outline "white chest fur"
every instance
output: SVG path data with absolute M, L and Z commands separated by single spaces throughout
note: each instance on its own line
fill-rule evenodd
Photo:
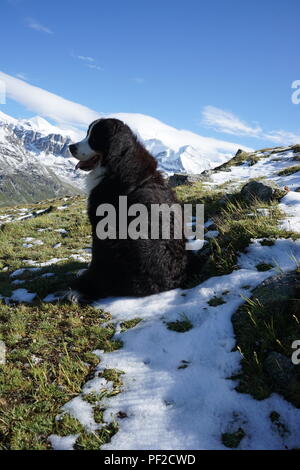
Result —
M 87 175 L 85 183 L 87 193 L 89 194 L 93 189 L 95 187 L 99 184 L 104 177 L 106 173 L 106 168 L 103 166 L 98 166 L 94 169 Z

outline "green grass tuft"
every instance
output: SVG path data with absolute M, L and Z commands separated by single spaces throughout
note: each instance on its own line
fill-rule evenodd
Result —
M 284 169 L 278 172 L 278 176 L 288 176 L 295 173 L 300 171 L 300 165 L 295 165 Z
M 179 333 L 183 333 L 188 331 L 193 328 L 193 324 L 191 322 L 185 314 L 181 314 L 182 320 L 177 320 L 174 322 L 166 322 L 167 327 L 168 329 Z

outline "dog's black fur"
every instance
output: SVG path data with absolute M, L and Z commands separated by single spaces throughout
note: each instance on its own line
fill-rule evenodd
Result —
M 106 167 L 106 173 L 97 186 L 92 189 L 88 201 L 88 214 L 92 229 L 92 261 L 87 271 L 72 282 L 71 288 L 79 292 L 81 296 L 90 300 L 110 296 L 144 296 L 175 288 L 182 286 L 186 279 L 187 267 L 187 253 L 185 249 L 186 238 L 165 240 L 161 239 L 110 239 L 100 240 L 96 234 L 96 226 L 101 218 L 95 214 L 99 204 L 107 203 L 112 204 L 116 209 L 118 221 L 118 213 L 119 195 L 127 195 L 128 207 L 132 204 L 138 203 L 146 205 L 149 210 L 151 204 L 169 204 L 178 203 L 177 199 L 158 170 L 156 161 L 138 140 L 127 125 L 116 119 L 101 119 L 95 125 L 89 138 L 89 146 L 101 154 L 101 166 Z M 132 220 L 128 216 L 128 223 Z

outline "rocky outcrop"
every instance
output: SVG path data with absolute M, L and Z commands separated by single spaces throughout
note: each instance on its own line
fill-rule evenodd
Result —
M 296 271 L 276 275 L 266 280 L 252 292 L 251 300 L 238 309 L 232 316 L 232 321 L 237 341 L 241 351 L 246 350 L 248 355 L 258 354 L 259 361 L 262 365 L 265 381 L 271 392 L 276 392 L 282 395 L 296 406 L 300 408 L 300 366 L 292 363 L 292 343 L 299 338 L 300 330 L 299 326 L 300 314 L 300 273 Z
M 264 180 L 262 181 L 251 181 L 243 186 L 240 192 L 241 197 L 243 198 L 245 202 L 250 203 L 257 199 L 265 202 L 269 202 L 275 199 L 279 199 L 285 195 L 287 191 L 283 190 L 272 181 Z
M 205 179 L 203 175 L 204 174 L 192 174 L 176 173 L 168 177 L 168 183 L 170 187 L 176 187 L 182 185 L 190 185 L 200 181 L 203 181 Z

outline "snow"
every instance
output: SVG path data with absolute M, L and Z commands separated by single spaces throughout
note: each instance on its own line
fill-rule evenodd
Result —
M 230 317 L 250 291 L 242 287 L 248 285 L 253 288 L 275 272 L 258 272 L 255 267 L 258 262 L 277 262 L 283 270 L 295 269 L 295 262 L 291 256 L 300 257 L 300 241 L 278 240 L 272 247 L 263 247 L 255 240 L 246 254 L 241 255 L 238 263 L 241 269 L 228 275 L 212 278 L 192 289 L 184 291 L 176 290 L 140 299 L 132 298 L 108 299 L 98 302 L 97 306 L 109 311 L 117 322 L 138 317 L 144 319 L 137 327 L 115 336 L 124 340 L 124 347 L 116 352 L 101 355 L 99 369 L 114 368 L 124 371 L 124 389 L 119 395 L 105 401 L 106 410 L 104 418 L 108 421 L 114 419 L 120 410 L 126 412 L 128 418 L 120 421 L 120 431 L 102 449 L 110 450 L 123 449 L 223 449 L 220 438 L 235 413 L 241 417 L 247 435 L 239 447 L 243 449 L 279 449 L 285 446 L 296 446 L 300 411 L 275 394 L 261 403 L 234 390 L 235 383 L 227 378 L 238 370 L 240 359 L 240 352 L 232 352 L 235 343 Z M 275 410 L 289 423 L 291 435 L 284 441 L 272 431 L 269 413 Z M 165 323 L 180 318 L 180 313 L 184 313 L 193 324 L 193 328 L 186 333 L 178 333 L 167 329 Z M 226 303 L 217 307 L 209 306 L 207 302 L 214 296 L 221 296 L 227 290 Z M 189 365 L 183 369 L 178 369 L 183 360 Z
M 238 261 L 240 269 L 227 275 L 211 278 L 193 289 L 170 291 L 144 298 L 110 298 L 98 302 L 94 305 L 111 313 L 117 325 L 116 339 L 122 339 L 124 347 L 111 353 L 98 352 L 100 361 L 94 377 L 83 388 L 83 395 L 92 391 L 98 393 L 108 388 L 108 384 L 97 375 L 106 368 L 113 368 L 124 371 L 122 393 L 103 400 L 105 422 L 118 420 L 120 428 L 109 443 L 103 446 L 102 450 L 157 449 L 224 449 L 220 439 L 222 432 L 234 432 L 241 425 L 247 434 L 238 447 L 242 449 L 280 449 L 296 447 L 298 443 L 298 430 L 300 411 L 276 394 L 263 401 L 257 401 L 249 396 L 234 391 L 236 383 L 227 379 L 239 370 L 240 356 L 239 351 L 232 351 L 235 341 L 230 317 L 250 294 L 251 290 L 276 272 L 276 268 L 266 272 L 257 272 L 256 265 L 262 262 L 272 263 L 284 271 L 294 270 L 300 255 L 300 241 L 281 239 L 271 246 L 262 246 L 258 240 L 253 240 L 246 253 L 241 254 Z M 83 396 L 77 396 L 62 408 L 78 419 L 87 430 L 95 430 L 97 426 L 93 419 L 90 405 L 83 400 Z M 184 313 L 193 325 L 192 329 L 184 333 L 178 333 L 167 329 L 166 322 L 179 320 Z M 271 411 L 278 411 L 291 433 L 281 438 L 274 428 L 269 418 Z M 123 321 L 139 317 L 143 320 L 134 328 L 122 333 L 118 325 Z M 224 291 L 230 291 L 223 297 L 225 303 L 216 307 L 210 306 L 208 302 L 213 296 L 222 296 Z M 126 413 L 126 419 L 117 419 L 119 411 Z
M 54 293 L 55 294 L 52 293 L 48 294 L 44 299 L 43 297 L 43 302 L 49 303 L 47 302 L 53 302 L 57 301 L 60 297 L 59 295 Z
M 94 432 L 102 426 L 94 421 L 92 405 L 83 399 L 87 393 L 101 393 L 114 386 L 100 375 L 106 368 L 124 371 L 122 392 L 104 400 L 100 404 L 105 408 L 104 418 L 105 422 L 118 421 L 119 430 L 108 444 L 102 446 L 102 450 L 133 449 L 225 449 L 220 439 L 223 432 L 233 432 L 242 427 L 246 434 L 238 449 L 282 449 L 299 447 L 298 434 L 300 412 L 276 393 L 262 401 L 256 401 L 250 396 L 235 391 L 236 382 L 227 378 L 239 372 L 241 353 L 233 350 L 235 344 L 231 316 L 256 286 L 275 273 L 294 270 L 300 258 L 300 240 L 279 239 L 271 246 L 262 245 L 255 238 L 245 252 L 238 256 L 238 269 L 227 275 L 211 278 L 192 289 L 178 289 L 143 298 L 109 298 L 96 302 L 95 306 L 111 313 L 116 329 L 115 339 L 122 339 L 124 347 L 111 353 L 96 351 L 100 361 L 93 377 L 83 387 L 81 393 L 63 406 L 62 413 L 69 413 L 81 423 L 88 432 Z M 239 145 L 202 136 L 173 128 L 149 116 L 119 113 L 111 116 L 127 122 L 158 160 L 159 167 L 169 172 L 182 171 L 197 173 L 226 161 L 235 153 Z M 286 148 L 286 152 L 265 156 L 252 166 L 245 164 L 212 174 L 207 186 L 215 186 L 227 182 L 231 190 L 253 178 L 267 177 L 282 187 L 287 186 L 290 190 L 280 203 L 280 207 L 285 216 L 279 225 L 284 229 L 300 232 L 300 193 L 296 191 L 300 186 L 300 172 L 279 177 L 279 171 L 295 164 L 293 152 Z M 41 154 L 48 165 L 59 169 L 58 174 L 68 175 L 74 162 L 70 159 L 56 155 Z M 16 269 L 10 276 L 14 285 L 23 282 L 16 278 L 29 269 L 36 269 L 63 261 L 68 258 L 53 258 L 43 263 L 31 260 L 23 260 L 26 264 L 40 267 Z M 52 435 L 49 439 L 53 448 L 71 450 L 78 438 L 78 434 L 63 437 Z M 36 117 L 21 124 L 46 134 L 55 128 L 42 118 Z M 168 329 L 166 323 L 182 319 L 183 314 L 194 325 L 188 332 L 180 333 Z M 281 437 L 268 416 L 276 410 L 291 432 Z M 37 295 L 24 289 L 16 289 L 9 300 L 31 302 Z M 120 325 L 122 321 L 139 317 L 142 321 L 135 327 L 122 333 Z M 205 223 L 205 238 L 218 237 L 218 231 L 208 229 L 214 223 L 210 220 Z M 222 297 L 225 304 L 211 307 L 208 302 L 215 296 Z M 188 244 L 194 249 L 199 250 L 207 241 L 191 240 Z M 17 214 L 19 220 L 34 216 L 27 208 Z M 273 268 L 263 273 L 255 267 L 262 263 L 272 264 Z M 59 300 L 59 294 L 53 293 L 44 298 L 44 302 Z M 69 258 L 86 262 L 85 255 L 73 253 Z M 268 217 L 268 210 L 262 208 L 257 210 L 263 216 Z M 125 419 L 117 418 L 120 411 L 127 414 Z M 0 112 L 0 122 L 9 119 Z M 28 239 L 24 242 L 33 245 L 36 239 Z M 64 229 L 55 229 L 59 233 L 69 233 Z M 63 204 L 58 210 L 66 209 L 69 204 Z M 44 273 L 43 277 L 50 277 L 54 273 Z M 10 216 L 0 216 L 4 220 Z M 10 124 L 17 125 L 14 119 Z
M 79 436 L 79 434 L 75 434 L 73 435 L 65 436 L 61 437 L 56 435 L 51 435 L 49 438 L 49 442 L 51 443 L 53 450 L 58 450 L 56 451 L 63 450 L 72 450 L 74 445 L 76 441 Z
M 51 259 L 45 262 L 42 262 L 40 263 L 34 260 L 23 260 L 23 262 L 29 265 L 43 267 L 48 266 L 50 265 L 59 263 L 60 261 L 64 261 L 68 259 L 66 258 L 51 258 Z
M 176 129 L 164 123 L 153 117 L 141 114 L 118 113 L 105 116 L 119 119 L 128 124 L 131 128 L 141 139 L 147 147 L 147 141 L 153 145 L 153 140 L 163 148 L 168 149 L 176 153 L 185 148 L 190 147 L 192 153 L 197 152 L 199 161 L 193 163 L 194 157 L 187 160 L 189 171 L 198 173 L 201 163 L 201 159 L 205 158 L 211 162 L 213 167 L 227 160 L 236 153 L 240 145 L 235 143 L 220 140 L 199 135 L 190 131 Z M 248 148 L 242 147 L 246 150 L 252 150 Z M 187 157 L 183 156 L 184 161 Z
M 21 275 L 25 272 L 28 271 L 33 272 L 37 272 L 41 270 L 38 268 L 20 268 L 11 273 L 10 276 L 11 277 L 13 278 Z
M 199 173 L 220 164 L 233 156 L 240 146 L 239 144 L 206 137 L 184 130 L 174 128 L 152 117 L 140 114 L 119 113 L 112 115 L 107 115 L 102 117 L 114 117 L 126 122 L 139 137 L 147 148 L 157 159 L 159 169 L 169 173 L 178 172 L 184 172 Z M 53 125 L 40 116 L 36 116 L 32 118 L 17 120 L 1 113 L 0 118 L 0 141 L 4 142 L 13 130 L 15 138 L 20 140 L 21 147 L 27 151 L 22 156 L 23 163 L 31 164 L 28 159 L 37 161 L 53 170 L 55 174 L 78 188 L 84 189 L 85 176 L 83 172 L 73 172 L 77 161 L 66 150 L 70 137 L 72 141 L 82 140 L 83 133 L 74 129 L 62 129 Z M 15 158 L 10 158 L 10 168 L 15 162 Z M 61 137 L 62 141 L 57 145 L 57 138 Z M 44 139 L 43 144 L 40 145 L 39 139 Z M 242 147 L 246 150 L 251 150 L 246 147 Z
M 94 419 L 93 414 L 93 409 L 90 403 L 83 399 L 79 395 L 71 400 L 66 404 L 62 407 L 62 411 L 70 413 L 69 414 L 73 417 L 79 421 L 89 432 L 95 431 L 103 426 L 102 424 L 97 424 Z
M 257 401 L 248 395 L 238 393 L 235 389 L 237 383 L 229 378 L 239 371 L 241 356 L 239 351 L 233 351 L 235 340 L 231 320 L 232 315 L 251 293 L 254 288 L 276 273 L 294 270 L 298 265 L 300 257 L 300 240 L 278 239 L 270 246 L 262 245 L 260 239 L 253 239 L 247 249 L 238 257 L 238 269 L 229 274 L 211 278 L 192 289 L 178 289 L 143 298 L 109 298 L 95 302 L 95 306 L 111 313 L 116 328 L 115 339 L 121 339 L 124 346 L 119 350 L 109 353 L 96 351 L 100 361 L 94 376 L 82 389 L 82 393 L 63 407 L 63 411 L 68 411 L 80 421 L 87 430 L 95 429 L 90 407 L 82 403 L 85 394 L 91 391 L 98 393 L 107 389 L 108 384 L 101 376 L 101 372 L 106 368 L 124 371 L 122 377 L 123 385 L 121 393 L 102 400 L 101 405 L 105 408 L 104 419 L 107 423 L 118 420 L 119 430 L 101 449 L 108 450 L 224 449 L 221 439 L 222 432 L 235 432 L 241 426 L 246 434 L 239 445 L 238 449 L 291 449 L 299 446 L 298 435 L 300 411 L 276 393 L 262 401 Z M 244 164 L 212 175 L 212 182 L 206 184 L 215 186 L 227 182 L 234 188 L 254 177 L 264 176 L 292 189 L 281 201 L 280 207 L 286 215 L 281 223 L 284 228 L 300 231 L 300 193 L 293 190 L 300 186 L 300 174 L 278 177 L 279 170 L 291 166 L 292 153 L 287 151 L 279 162 L 277 154 L 264 158 L 252 166 Z M 183 334 L 167 329 L 167 322 L 180 320 L 184 315 L 194 326 Z M 272 411 L 279 413 L 282 421 L 290 431 L 283 437 L 269 419 Z M 140 317 L 141 323 L 122 333 L 120 325 L 122 321 Z M 214 222 L 210 220 L 205 223 L 207 238 L 218 236 L 218 231 L 208 229 Z M 208 302 L 215 296 L 222 297 L 225 303 L 212 307 Z M 262 263 L 270 264 L 274 267 L 267 271 L 258 271 L 256 266 Z M 260 216 L 268 217 L 268 210 L 259 207 Z M 118 418 L 120 411 L 127 414 L 125 419 Z
M 29 303 L 37 296 L 35 295 L 37 294 L 28 292 L 27 289 L 21 289 L 23 288 L 12 291 L 12 297 L 11 295 L 10 300 L 11 300 L 19 302 L 25 302 Z
M 68 234 L 68 231 L 66 229 L 60 228 L 62 229 L 56 229 L 53 231 L 63 234 Z
M 211 231 L 207 231 L 205 234 L 205 238 L 216 238 L 219 234 L 220 233 L 216 230 L 209 230 Z
M 279 207 L 288 215 L 280 224 L 283 229 L 295 231 L 300 233 L 300 192 L 289 191 L 287 195 L 282 198 Z M 300 174 L 299 176 L 299 184 L 300 182 Z
M 45 243 L 41 240 L 30 237 L 25 237 L 27 238 L 23 238 L 23 241 L 29 242 L 31 243 L 24 243 L 22 246 L 26 248 L 30 248 L 36 245 L 42 245 Z

